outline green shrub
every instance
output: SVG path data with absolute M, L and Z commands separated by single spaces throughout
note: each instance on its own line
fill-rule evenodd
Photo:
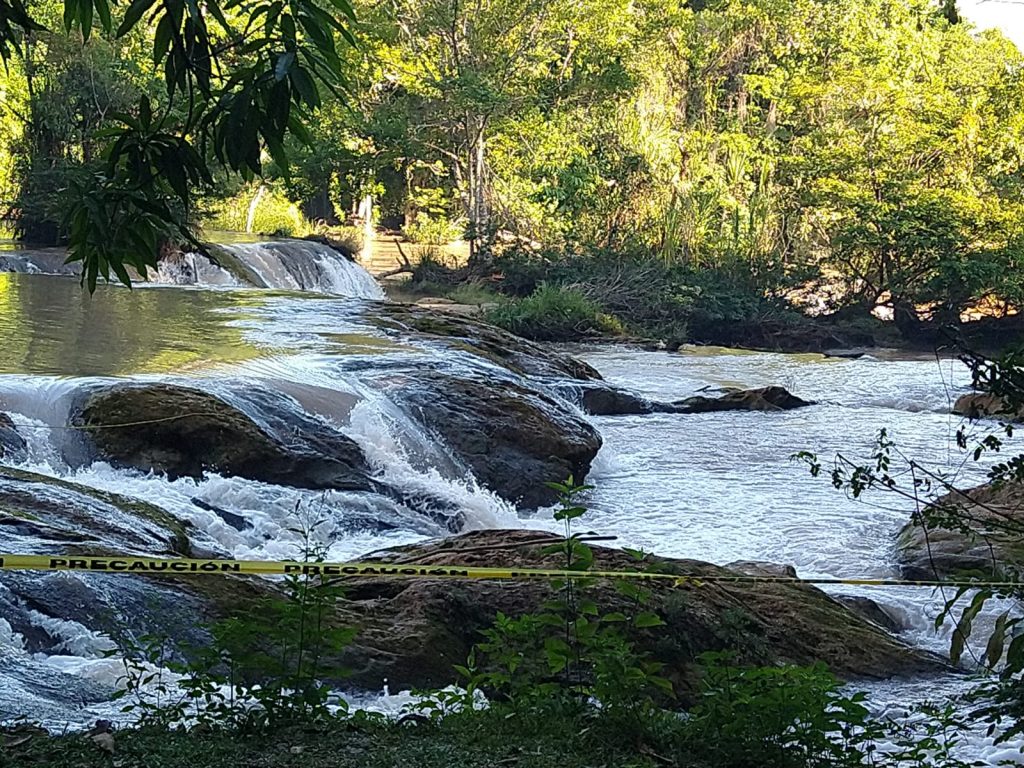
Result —
M 360 253 L 363 247 L 364 231 L 362 227 L 342 225 L 338 226 L 328 226 L 316 225 L 314 234 L 327 238 L 333 246 L 345 253 L 356 255 Z
M 652 338 L 667 339 L 681 343 L 686 340 L 688 321 L 699 292 L 694 288 L 692 278 L 681 268 L 667 264 L 642 248 L 630 251 L 593 250 L 582 253 L 529 253 L 519 250 L 506 251 L 494 259 L 493 267 L 501 276 L 500 291 L 513 296 L 529 296 L 543 283 L 558 285 L 576 290 L 604 312 L 617 318 L 631 333 Z
M 403 233 L 408 240 L 413 243 L 438 246 L 447 244 L 460 239 L 464 236 L 464 226 L 462 222 L 442 217 L 433 217 L 422 211 L 417 214 L 413 223 L 403 228 Z
M 250 207 L 255 195 L 260 194 L 254 213 L 251 232 L 258 234 L 291 237 L 301 237 L 313 232 L 313 227 L 303 216 L 297 205 L 278 191 L 266 189 L 262 194 L 253 189 L 246 189 L 232 197 L 216 201 L 212 205 L 203 223 L 207 228 L 238 232 L 246 232 Z
M 528 297 L 508 302 L 487 312 L 487 319 L 497 325 L 526 338 L 537 340 L 570 341 L 606 334 L 620 335 L 624 332 L 621 323 L 614 317 L 603 312 L 600 306 L 583 295 L 579 290 L 543 283 Z
M 495 304 L 503 302 L 503 297 L 486 287 L 476 283 L 467 283 L 445 293 L 446 298 L 461 304 L 474 305 Z
M 691 752 L 710 764 L 727 768 L 741 768 L 755 764 L 778 767 L 806 768 L 862 764 L 869 720 L 864 693 L 848 697 L 840 691 L 840 682 L 821 664 L 810 667 L 737 667 L 728 654 L 705 654 L 700 657 L 701 669 L 700 697 L 687 718 L 683 739 Z

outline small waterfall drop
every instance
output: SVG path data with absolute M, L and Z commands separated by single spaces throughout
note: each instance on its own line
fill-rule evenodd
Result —
M 384 291 L 369 272 L 353 260 L 326 244 L 307 240 L 276 240 L 264 242 L 209 245 L 212 258 L 196 252 L 179 252 L 161 259 L 156 272 L 150 272 L 145 282 L 162 285 L 214 287 L 251 287 L 301 291 L 373 300 L 385 300 Z M 0 272 L 77 276 L 80 271 L 78 262 L 66 263 L 67 251 L 62 248 L 11 248 L 0 249 Z
M 162 284 L 178 285 L 227 286 L 239 287 L 246 284 L 225 268 L 214 263 L 201 254 L 186 252 L 170 258 L 162 259 L 159 263 L 155 282 Z
M 385 299 L 384 291 L 364 268 L 327 245 L 305 240 L 283 240 L 255 243 L 240 243 L 220 246 L 235 259 L 250 281 L 260 287 L 298 290 L 376 300 Z

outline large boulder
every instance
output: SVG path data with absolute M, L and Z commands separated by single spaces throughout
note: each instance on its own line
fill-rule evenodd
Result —
M 785 411 L 815 404 L 797 397 L 781 386 L 769 386 L 755 389 L 732 391 L 717 397 L 710 397 L 702 395 L 694 396 L 672 403 L 672 411 L 679 413 L 700 413 L 741 410 L 752 411 Z
M 522 338 L 481 320 L 450 313 L 440 312 L 419 306 L 388 303 L 366 308 L 367 317 L 384 331 L 403 339 L 415 337 L 452 349 L 473 354 L 487 361 L 520 375 L 585 380 L 600 380 L 601 376 L 593 367 L 579 360 Z
M 939 671 L 945 662 L 913 649 L 814 587 L 775 583 L 716 583 L 699 581 L 678 586 L 658 581 L 645 584 L 652 592 L 648 608 L 657 612 L 667 625 L 641 634 L 640 646 L 666 665 L 666 672 L 682 692 L 692 687 L 694 658 L 704 651 L 733 649 L 741 662 L 761 665 L 825 663 L 843 679 L 877 679 Z M 554 593 L 546 580 L 510 581 L 413 579 L 366 577 L 347 580 L 346 598 L 340 609 L 341 621 L 361 628 L 342 660 L 353 671 L 350 683 L 377 690 L 386 678 L 393 688 L 443 686 L 457 681 L 451 665 L 461 663 L 499 611 L 511 616 L 540 611 Z M 558 556 L 543 554 L 543 546 L 559 540 L 552 535 L 522 530 L 490 530 L 471 533 L 444 541 L 408 547 L 381 557 L 396 563 L 516 567 L 558 567 Z M 657 565 L 668 572 L 699 577 L 734 575 L 736 571 L 697 561 L 656 558 Z M 630 608 L 611 583 L 601 580 L 586 588 L 604 612 Z M 622 550 L 594 547 L 596 568 L 635 570 L 638 563 Z
M 271 483 L 314 489 L 368 490 L 373 487 L 368 466 L 357 443 L 327 423 L 306 413 L 291 397 L 271 392 L 251 391 L 238 394 L 239 408 L 210 393 L 186 387 L 167 384 L 128 384 L 95 390 L 85 395 L 72 409 L 72 424 L 82 430 L 101 457 L 119 466 L 167 474 L 171 478 L 184 476 L 199 477 L 208 471 Z
M 601 416 L 636 415 L 647 414 L 670 409 L 669 404 L 653 402 L 634 392 L 600 382 L 590 382 L 570 381 L 554 385 L 553 389 L 560 396 L 575 403 L 587 414 Z
M 508 381 L 486 381 L 434 371 L 424 371 L 411 380 L 405 380 L 392 391 L 392 396 L 408 414 L 445 445 L 481 485 L 510 501 L 531 508 L 553 503 L 557 496 L 544 483 L 562 481 L 571 476 L 578 481 L 584 480 L 602 443 L 596 429 L 563 403 L 523 383 Z
M 559 395 L 577 403 L 585 413 L 600 416 L 639 415 L 655 413 L 678 413 L 683 414 L 741 410 L 756 411 L 779 411 L 788 410 L 815 404 L 793 395 L 782 387 L 774 386 L 748 390 L 729 390 L 717 396 L 697 395 L 673 402 L 652 401 L 634 392 L 598 381 L 572 381 L 555 384 L 554 389 Z
M 996 486 L 988 484 L 965 491 L 954 491 L 936 500 L 923 517 L 932 517 L 942 524 L 926 525 L 924 520 L 909 522 L 899 534 L 897 540 L 898 561 L 905 578 L 928 580 L 965 576 L 1002 577 L 1017 577 L 1024 572 L 1024 486 L 1015 482 Z M 960 525 L 953 524 L 954 519 L 960 521 Z
M 1024 410 L 1013 408 L 1004 402 L 1000 396 L 991 393 L 979 392 L 970 392 L 959 396 L 953 405 L 953 413 L 972 419 L 991 418 L 996 418 L 1006 421 L 1019 421 L 1024 420 Z

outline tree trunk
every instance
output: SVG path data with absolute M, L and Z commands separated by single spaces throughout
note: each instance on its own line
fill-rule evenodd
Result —
M 253 231 L 255 216 L 259 203 L 266 192 L 266 187 L 261 184 L 258 188 L 251 201 L 248 208 L 245 230 L 246 234 L 251 234 Z
M 485 118 L 479 118 L 468 147 L 468 220 L 470 239 L 470 260 L 474 261 L 480 256 L 482 239 L 486 237 L 490 222 L 487 191 L 486 145 L 484 132 L 485 126 Z
M 374 234 L 375 234 L 373 222 L 373 199 L 372 195 L 366 194 L 359 205 L 359 217 L 361 221 L 363 230 L 362 247 L 359 255 L 361 261 L 368 262 L 372 258 Z

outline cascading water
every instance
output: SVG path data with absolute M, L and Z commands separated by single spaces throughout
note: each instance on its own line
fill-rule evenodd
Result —
M 297 290 L 377 300 L 384 299 L 384 291 L 366 270 L 344 255 L 324 244 L 302 240 L 281 240 L 255 243 L 238 243 L 219 246 L 240 269 L 241 274 L 234 277 L 257 287 Z M 190 254 L 191 258 L 210 263 L 204 257 Z M 201 273 L 195 284 L 204 284 Z
M 311 241 L 283 239 L 263 242 L 222 244 L 209 247 L 216 262 L 199 253 L 186 252 L 170 255 L 160 261 L 156 273 L 149 276 L 152 283 L 167 285 L 213 287 L 250 287 L 302 291 L 377 300 L 386 298 L 383 289 L 363 267 L 328 245 Z M 0 251 L 0 272 L 58 275 L 74 275 L 79 272 L 76 264 L 65 264 L 66 252 L 61 249 L 25 249 L 13 248 Z
M 77 265 L 65 263 L 67 252 L 60 248 L 24 248 L 0 242 L 0 272 L 39 274 L 64 274 L 69 275 L 78 273 Z
M 460 511 L 457 527 L 559 527 L 544 510 L 521 520 L 512 506 L 477 484 L 453 454 L 396 404 L 392 396 L 430 369 L 493 381 L 511 374 L 481 357 L 387 335 L 368 319 L 360 301 L 262 291 L 128 290 L 101 286 L 98 297 L 84 299 L 76 282 L 31 275 L 0 275 L 0 411 L 8 411 L 28 444 L 17 468 L 158 505 L 191 526 L 189 535 L 197 552 L 246 558 L 294 557 L 298 550 L 300 517 L 314 514 L 328 521 L 318 532 L 334 560 L 449 533 L 452 509 Z M 594 418 L 605 440 L 591 476 L 587 528 L 617 537 L 620 544 L 725 564 L 737 560 L 764 560 L 795 565 L 801 576 L 896 576 L 892 536 L 909 518 L 909 509 L 870 507 L 851 501 L 789 459 L 796 451 L 813 450 L 825 460 L 838 451 L 864 457 L 878 429 L 886 427 L 906 453 L 937 468 L 958 462 L 950 403 L 970 382 L 958 364 L 911 357 L 845 359 L 709 350 L 667 354 L 615 349 L 581 349 L 579 353 L 611 381 L 669 401 L 707 387 L 779 384 L 820 405 L 784 413 L 659 414 Z M 219 474 L 177 480 L 96 462 L 78 465 L 67 458 L 77 436 L 65 427 L 77 391 L 124 380 L 186 384 L 243 406 L 246 392 L 278 392 L 357 442 L 380 483 L 397 491 L 390 495 L 361 491 L 312 491 Z M 130 606 L 168 599 L 136 579 L 117 581 L 58 574 L 37 589 L 34 609 L 8 609 L 3 587 L 0 594 L 0 712 L 27 714 L 55 727 L 111 715 L 110 690 L 122 668 L 107 656 L 110 639 L 89 630 L 69 606 L 46 603 L 46 594 L 66 595 L 75 583 L 115 594 L 119 604 Z M 47 519 L 0 532 L 0 548 L 45 551 L 58 536 L 79 535 L 88 544 L 116 551 L 162 551 L 172 534 L 160 526 L 130 531 L 99 500 L 59 485 L 48 490 L 55 502 L 111 522 L 70 532 L 46 527 Z M 251 244 L 230 251 L 269 281 L 341 293 L 343 278 L 354 277 L 350 295 L 381 296 L 331 254 L 341 277 L 315 265 L 324 246 Z M 944 652 L 949 636 L 931 629 L 942 598 L 927 591 L 837 589 L 873 598 L 902 625 L 904 638 L 925 648 Z M 905 702 L 924 695 L 942 695 L 960 684 L 954 679 L 874 687 L 880 698 Z M 971 755 L 995 763 L 1001 752 L 981 734 Z

